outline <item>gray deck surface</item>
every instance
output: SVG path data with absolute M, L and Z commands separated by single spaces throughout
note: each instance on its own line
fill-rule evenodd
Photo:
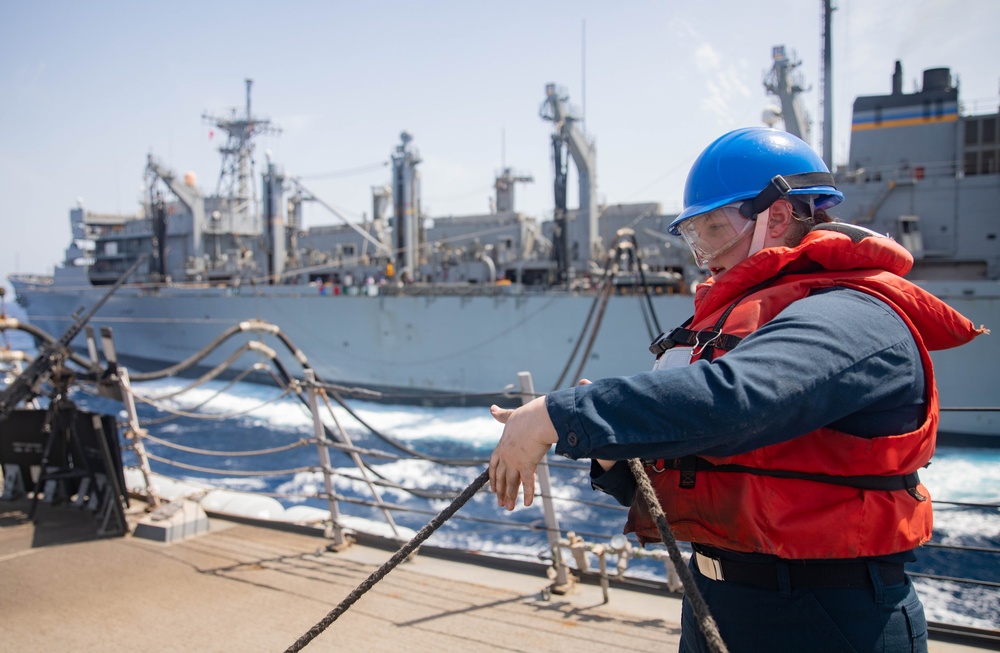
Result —
M 11 651 L 284 651 L 392 555 L 389 551 L 357 545 L 337 554 L 326 550 L 326 540 L 304 534 L 214 520 L 210 532 L 168 545 L 132 537 L 95 538 L 92 514 L 62 507 L 39 506 L 36 524 L 26 520 L 27 501 L 0 502 L 0 650 Z M 676 651 L 679 634 L 679 599 L 612 588 L 610 604 L 603 604 L 599 587 L 580 585 L 571 594 L 542 599 L 548 578 L 419 555 L 394 570 L 308 646 L 305 651 L 434 652 L 518 651 L 551 653 L 620 650 Z M 970 651 L 975 649 L 932 641 L 931 651 Z
M 386 550 L 355 545 L 340 554 L 325 551 L 325 539 L 213 519 L 211 532 L 168 545 L 129 536 L 95 539 L 92 514 L 40 505 L 37 526 L 25 519 L 27 502 L 0 502 L 0 648 L 5 651 L 284 651 L 392 555 Z M 678 635 L 679 600 L 612 590 L 611 604 L 603 605 L 599 587 L 581 586 L 571 595 L 541 599 L 549 579 L 418 555 L 393 571 L 307 647 L 306 651 L 432 652 L 511 651 L 567 653 L 620 647 L 624 643 L 657 650 L 675 650 Z

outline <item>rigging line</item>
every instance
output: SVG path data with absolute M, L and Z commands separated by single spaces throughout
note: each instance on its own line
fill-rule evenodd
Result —
M 147 452 L 147 457 L 161 463 L 190 470 L 227 476 L 252 477 L 257 477 L 287 475 L 292 475 L 305 472 L 316 472 L 317 468 L 309 466 L 279 470 L 259 471 L 247 471 L 227 469 L 208 468 L 175 461 L 152 454 Z
M 347 404 L 337 392 L 332 392 L 328 394 L 360 424 L 375 436 L 399 450 L 419 459 L 447 466 L 477 466 L 488 462 L 488 458 L 464 459 L 444 459 L 422 453 L 397 439 L 381 432 L 369 424 L 351 408 Z
M 722 639 L 715 621 L 711 615 L 708 606 L 696 585 L 692 572 L 682 557 L 670 527 L 643 466 L 639 459 L 633 458 L 628 460 L 628 464 L 637 483 L 643 501 L 654 518 L 662 540 L 666 547 L 684 588 L 684 595 L 694 611 L 697 621 L 709 647 L 715 653 L 727 653 L 728 649 Z
M 583 371 L 597 338 L 610 297 L 614 289 L 613 281 L 610 278 L 606 283 L 601 296 L 601 301 L 584 351 L 580 358 L 579 366 L 576 371 L 575 378 L 578 379 L 582 378 Z
M 347 445 L 342 443 L 334 442 L 324 441 L 323 444 L 344 453 L 356 453 L 369 456 L 376 458 L 382 458 L 391 461 L 409 460 L 410 459 L 402 455 L 354 445 Z M 317 440 L 310 440 L 310 443 L 317 444 Z
M 322 173 L 317 173 L 302 175 L 296 175 L 297 179 L 310 180 L 329 179 L 333 178 L 344 177 L 371 171 L 388 166 L 389 161 L 381 161 L 379 162 L 342 170 Z
M 639 302 L 644 324 L 647 329 L 651 342 L 657 338 L 656 334 L 661 332 L 657 330 L 653 331 L 654 327 L 650 319 L 647 308 L 640 296 Z
M 576 341 L 574 348 L 569 357 L 561 373 L 556 382 L 553 386 L 552 391 L 560 389 L 572 364 L 576 357 L 601 298 L 602 293 L 598 292 L 595 296 Z M 604 283 L 608 283 L 610 280 L 609 275 L 611 274 L 612 260 L 609 256 L 605 264 Z
M 459 521 L 483 525 L 501 527 L 504 531 L 519 530 L 536 533 L 545 532 L 556 532 L 562 534 L 569 532 L 562 529 L 550 529 L 537 520 L 532 522 L 513 522 L 508 519 L 504 520 L 470 516 L 455 514 L 452 519 Z M 431 510 L 410 507 L 388 503 L 384 505 L 393 511 L 432 516 L 438 514 Z M 586 538 L 599 539 L 610 539 L 610 534 L 575 529 L 571 531 Z M 376 507 L 375 503 L 367 500 L 341 496 L 338 501 L 355 505 L 369 507 Z M 318 493 L 314 498 L 324 499 L 323 493 Z M 487 529 L 480 529 L 472 532 L 480 534 Z M 487 532 L 495 532 L 492 528 Z M 544 546 L 548 548 L 547 542 Z
M 264 455 L 278 453 L 309 445 L 310 441 L 306 439 L 301 439 L 297 441 L 283 446 L 266 449 L 251 450 L 245 451 L 224 451 L 200 449 L 177 444 L 145 433 L 139 436 L 143 438 L 161 445 L 165 447 L 186 452 L 214 456 L 237 457 L 247 456 Z
M 442 195 L 429 197 L 424 200 L 425 203 L 430 204 L 434 202 L 439 202 L 448 203 L 446 202 L 465 199 L 483 194 L 488 194 L 493 190 L 493 187 L 484 185 L 475 190 L 467 192 L 462 194 L 443 196 Z
M 980 553 L 996 554 L 1000 553 L 1000 548 L 990 547 L 981 547 L 945 544 L 929 542 L 925 542 L 922 547 L 936 548 L 948 550 L 956 550 Z
M 692 153 L 691 155 L 680 160 L 678 164 L 673 167 L 668 169 L 663 173 L 648 183 L 631 194 L 630 198 L 635 198 L 641 193 L 675 173 L 684 167 L 689 165 L 688 162 L 694 159 L 696 155 Z
M 957 577 L 936 575 L 917 572 L 906 572 L 911 576 L 936 580 L 946 581 L 988 587 L 1000 588 L 1000 582 L 980 580 Z
M 219 421 L 233 418 L 248 414 L 278 401 L 290 394 L 291 389 L 285 389 L 282 393 L 259 404 L 246 409 L 225 413 L 209 415 L 202 413 L 189 412 L 181 409 L 171 409 L 156 402 L 143 395 L 133 392 L 135 398 L 164 412 L 181 417 Z
M 599 501 L 595 501 L 578 498 L 571 498 L 540 492 L 536 492 L 535 497 L 548 498 L 554 501 L 560 501 L 566 503 L 578 504 L 601 509 L 607 509 L 619 512 L 628 512 L 629 508 L 616 503 L 607 503 Z
M 337 393 L 332 393 L 336 401 L 355 419 L 378 437 L 415 457 L 444 465 L 469 466 L 486 463 L 487 459 L 472 461 L 451 461 L 428 456 L 408 447 L 395 439 L 380 433 L 368 424 L 348 406 Z M 270 359 L 272 366 L 277 369 L 277 375 L 273 369 L 268 368 L 273 378 L 279 387 L 285 388 L 284 392 L 272 401 L 279 399 L 289 392 L 293 392 L 304 408 L 308 403 L 301 388 L 301 384 L 291 377 L 281 360 L 275 356 Z M 278 327 L 271 325 L 266 325 L 273 328 L 272 334 L 279 339 L 305 369 L 311 369 L 304 355 Z M 399 486 L 393 486 L 400 490 L 423 498 L 436 498 L 436 495 Z M 321 419 L 321 425 L 331 442 L 337 442 L 341 439 Z M 387 483 L 392 483 L 366 462 L 362 460 L 362 464 L 373 474 Z M 329 397 L 324 391 L 324 396 Z
M 313 272 L 326 271 L 334 268 L 338 265 L 360 265 L 363 258 L 361 254 L 353 256 L 344 256 L 338 259 L 338 263 L 328 262 L 303 267 L 288 269 L 278 275 L 265 275 L 251 278 L 250 283 L 265 283 L 271 280 L 278 280 L 284 278 Z M 463 243 L 469 240 L 469 244 L 476 239 L 502 233 L 508 230 L 508 226 L 486 228 L 476 231 L 433 240 L 433 244 Z M 387 254 L 397 256 L 403 252 L 403 248 L 384 249 Z M 370 223 L 366 222 L 361 225 L 367 227 Z
M 938 500 L 932 500 L 932 504 L 948 505 L 961 507 L 993 509 L 1000 508 L 1000 504 L 992 503 L 979 503 L 961 502 Z
M 437 492 L 408 488 L 389 480 L 372 465 L 359 456 L 361 465 L 380 480 L 371 482 L 375 484 L 392 488 L 421 498 L 434 499 L 451 498 L 454 494 L 442 495 Z M 329 446 L 346 445 L 340 438 L 326 423 L 320 420 L 320 424 L 328 440 L 325 444 Z M 360 423 L 377 436 L 380 434 L 365 422 L 334 393 L 335 398 L 346 411 Z M 441 464 L 450 464 L 409 449 L 410 456 Z M 307 399 L 302 396 L 302 391 L 298 390 L 295 395 L 301 402 L 301 408 L 305 414 L 308 409 L 311 418 L 311 410 L 306 407 Z M 332 407 L 329 403 L 328 394 L 324 392 L 325 401 L 332 416 Z M 285 385 L 284 381 L 275 376 L 275 381 L 281 386 Z M 358 464 L 348 450 L 345 454 Z M 287 372 L 282 370 L 283 376 L 287 376 Z M 275 360 L 276 366 L 281 363 Z M 469 466 L 476 463 L 469 462 Z M 390 437 L 387 441 L 393 440 Z M 486 462 L 485 458 L 482 462 Z
M 174 391 L 150 397 L 158 401 L 174 397 L 189 391 L 212 380 L 221 373 L 244 352 L 252 348 L 250 343 L 246 343 L 223 363 L 188 385 Z M 191 410 L 200 408 L 238 383 L 251 373 L 257 369 L 256 363 L 242 372 L 206 400 L 188 409 Z
M 310 407 L 314 420 L 321 421 L 319 415 L 316 399 L 317 395 L 321 395 L 339 436 L 339 440 L 348 445 L 353 445 L 352 440 L 333 411 L 326 392 L 321 390 L 312 389 L 309 399 Z M 357 468 L 375 499 L 379 504 L 383 503 L 383 499 L 375 484 L 371 479 L 370 474 L 374 474 L 358 453 L 352 453 L 347 454 Z M 389 510 L 381 508 L 385 519 L 396 538 L 400 540 L 398 528 Z M 324 424 L 324 429 L 316 435 L 325 435 L 326 431 Z M 313 372 L 309 380 L 314 380 L 315 376 Z
M 325 390 L 353 397 L 374 400 L 405 399 L 411 400 L 426 399 L 445 399 L 464 398 L 469 399 L 493 397 L 504 397 L 513 398 L 513 393 L 509 392 L 511 385 L 499 391 L 474 393 L 462 392 L 433 392 L 423 393 L 411 392 L 387 393 L 359 387 L 350 387 L 329 383 L 318 382 L 317 386 Z
M 260 490 L 254 490 L 251 494 L 255 496 L 262 496 L 274 498 L 326 499 L 329 496 L 324 493 L 268 492 Z M 198 491 L 189 491 L 181 498 L 186 498 L 199 501 L 207 494 L 213 491 L 220 490 L 226 490 L 227 488 L 218 486 L 206 485 L 198 485 Z M 184 484 L 191 484 L 191 479 L 174 476 L 160 472 L 156 472 L 157 477 Z M 335 500 L 350 502 L 350 500 L 334 493 L 332 496 Z M 129 466 L 128 469 L 137 469 L 133 466 Z
M 426 525 L 408 542 L 401 547 L 390 559 L 374 572 L 319 622 L 303 635 L 287 649 L 285 653 L 297 653 L 323 632 L 369 590 L 397 566 L 408 557 L 446 521 L 452 516 L 476 493 L 489 481 L 489 473 L 487 469 L 475 480 L 444 510 Z
M 240 332 L 247 331 L 258 331 L 278 335 L 280 331 L 279 327 L 259 320 L 247 320 L 232 326 L 225 330 L 210 343 L 188 358 L 172 366 L 148 373 L 135 372 L 131 374 L 131 381 L 149 381 L 177 375 L 182 371 L 194 366 L 216 349 L 226 340 Z
M 651 340 L 657 337 L 657 334 L 661 333 L 662 329 L 659 322 L 653 305 L 649 287 L 646 280 L 642 263 L 641 252 L 638 243 L 633 235 L 632 240 L 636 263 L 644 296 L 653 322 L 653 329 L 649 329 L 648 323 L 647 328 Z
M 366 479 L 362 477 L 354 476 L 343 471 L 335 472 L 338 477 L 354 482 L 359 483 L 375 485 L 380 487 L 393 489 L 404 492 L 422 499 L 433 500 L 450 500 L 455 498 L 460 492 L 456 490 L 424 490 L 405 487 L 395 482 L 389 480 L 376 472 L 366 465 L 366 467 L 377 479 Z M 381 500 L 371 505 L 382 507 L 389 505 L 385 501 Z

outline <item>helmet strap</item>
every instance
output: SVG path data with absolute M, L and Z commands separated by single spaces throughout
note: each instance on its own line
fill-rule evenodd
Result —
M 750 247 L 748 253 L 748 257 L 753 255 L 763 249 L 765 240 L 767 233 L 769 220 L 770 208 L 768 208 L 755 217 L 755 225 Z
M 757 196 L 743 203 L 739 210 L 744 216 L 751 220 L 753 215 L 761 213 L 778 199 L 786 197 L 792 190 L 822 186 L 834 186 L 834 178 L 830 173 L 815 172 L 811 173 L 800 173 L 786 176 L 776 175 Z

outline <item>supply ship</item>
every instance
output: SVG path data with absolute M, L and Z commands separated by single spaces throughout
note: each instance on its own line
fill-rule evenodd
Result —
M 311 354 L 316 372 L 329 382 L 380 392 L 391 399 L 435 403 L 498 401 L 523 369 L 532 371 L 539 392 L 570 385 L 580 378 L 630 374 L 651 368 L 648 343 L 660 332 L 681 323 L 692 311 L 691 287 L 703 278 L 682 241 L 666 234 L 671 219 L 656 202 L 601 206 L 596 199 L 596 149 L 582 130 L 564 89 L 547 84 L 539 116 L 553 124 L 554 219 L 542 222 L 515 210 L 515 188 L 532 178 L 506 167 L 495 178 L 495 209 L 486 215 L 427 217 L 421 209 L 419 155 L 414 136 L 404 131 L 391 154 L 391 183 L 372 191 L 371 220 L 302 229 L 302 207 L 310 201 L 338 213 L 268 157 L 257 197 L 252 140 L 274 126 L 251 112 L 251 81 L 247 79 L 244 115 L 204 118 L 227 137 L 218 194 L 204 195 L 192 175 L 180 175 L 150 154 L 145 171 L 146 198 L 136 215 L 101 215 L 77 206 L 70 211 L 72 242 L 53 276 L 15 275 L 9 278 L 32 323 L 52 333 L 62 332 L 80 306 L 92 304 L 143 253 L 150 258 L 93 319 L 95 327 L 111 327 L 121 360 L 135 370 L 154 369 L 194 358 L 226 328 L 263 321 L 274 324 Z M 897 63 L 890 94 L 859 97 L 855 100 L 849 162 L 834 172 L 847 199 L 833 214 L 894 237 L 912 252 L 917 263 L 909 276 L 978 324 L 1000 323 L 1000 246 L 997 236 L 1000 195 L 998 112 L 966 115 L 949 68 L 926 70 L 921 90 L 903 93 L 901 65 Z M 986 336 L 964 347 L 934 354 L 943 409 L 941 433 L 990 440 L 1000 434 L 994 387 L 1000 387 L 998 342 Z M 577 173 L 578 204 L 571 209 L 566 201 L 571 161 Z M 206 370 L 224 361 L 226 353 L 218 352 L 198 361 Z M 774 72 L 785 64 L 776 55 Z

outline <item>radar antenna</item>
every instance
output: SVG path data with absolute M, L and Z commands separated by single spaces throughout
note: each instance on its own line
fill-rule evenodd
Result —
M 246 79 L 246 98 L 245 113 L 241 116 L 237 115 L 237 109 L 233 109 L 229 117 L 214 116 L 207 113 L 203 114 L 203 119 L 214 127 L 225 132 L 228 136 L 227 142 L 218 148 L 222 156 L 222 164 L 216 194 L 228 198 L 228 205 L 225 209 L 233 220 L 242 216 L 246 219 L 234 221 L 238 223 L 258 225 L 258 203 L 254 181 L 253 140 L 256 136 L 267 134 L 279 134 L 281 130 L 267 119 L 260 119 L 253 116 L 251 108 L 251 89 L 253 80 Z

